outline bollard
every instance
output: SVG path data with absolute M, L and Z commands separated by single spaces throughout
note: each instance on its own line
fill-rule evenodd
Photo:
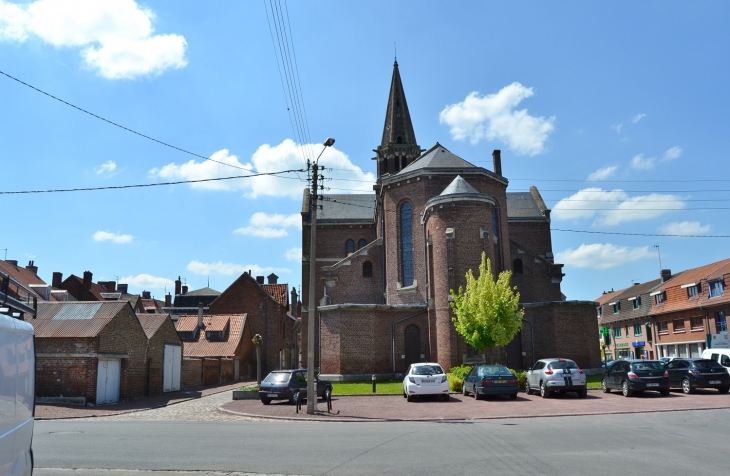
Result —
M 298 414 L 301 409 L 301 396 L 299 391 L 297 391 L 294 396 L 295 403 L 296 407 L 296 413 Z
M 373 374 L 371 378 L 372 380 L 372 393 L 376 393 L 376 376 L 374 375 Z

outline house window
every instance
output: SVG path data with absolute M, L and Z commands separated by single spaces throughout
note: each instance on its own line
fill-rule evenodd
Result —
M 206 340 L 211 341 L 219 341 L 223 340 L 224 336 L 224 331 L 206 331 Z
M 673 332 L 676 333 L 684 333 L 685 331 L 685 323 L 684 319 L 677 319 L 673 320 Z
M 400 211 L 401 245 L 401 275 L 403 287 L 412 286 L 414 277 L 413 262 L 413 249 L 412 226 L 412 208 L 410 202 L 405 202 L 401 207 Z
M 687 288 L 688 298 L 697 297 L 698 295 L 698 286 L 700 285 L 695 285 Z
M 367 245 L 367 241 L 364 239 L 360 239 L 358 242 L 358 250 L 366 246 Z
M 692 317 L 690 323 L 691 321 L 691 331 L 695 332 L 696 331 L 700 331 L 704 330 L 703 318 L 701 317 Z
M 612 330 L 614 330 L 614 338 L 621 338 L 621 329 L 620 327 L 616 327 Z
M 724 287 L 722 279 L 708 282 L 709 290 L 709 296 L 710 298 L 722 296 Z
M 655 300 L 656 304 L 660 304 L 664 302 L 666 298 L 666 296 L 664 292 L 662 292 L 660 293 L 655 295 Z
M 723 332 L 727 332 L 726 314 L 725 311 L 719 311 L 715 313 L 716 332 L 718 333 Z
M 523 264 L 521 259 L 515 259 L 513 262 L 513 272 L 516 274 L 523 274 Z
M 616 314 L 620 312 L 620 302 L 617 302 L 613 303 L 613 313 Z
M 642 325 L 640 324 L 635 324 L 634 327 L 634 336 L 642 336 Z
M 641 298 L 642 297 L 638 296 L 633 300 L 633 309 L 639 309 L 641 305 Z
M 368 261 L 365 261 L 362 266 L 362 273 L 363 277 L 367 278 L 371 278 L 372 276 L 372 263 Z
M 599 318 L 602 316 L 602 308 L 600 305 L 597 309 L 597 314 Z
M 346 242 L 346 256 L 350 256 L 355 250 L 355 244 L 353 240 L 349 238 Z
M 668 321 L 658 321 L 657 323 L 658 333 L 659 335 L 663 335 L 668 334 Z

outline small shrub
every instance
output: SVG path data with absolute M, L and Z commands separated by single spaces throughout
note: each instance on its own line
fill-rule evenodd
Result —
M 238 389 L 238 390 L 242 391 L 253 392 L 258 392 L 259 390 L 259 386 L 257 385 L 248 385 L 250 386 L 245 386 Z
M 512 374 L 517 377 L 519 385 L 520 390 L 525 390 L 526 371 L 517 371 L 513 369 L 509 369 Z
M 450 391 L 458 393 L 462 392 L 463 383 L 463 379 L 458 377 L 451 373 L 448 373 L 447 376 Z
M 473 366 L 464 364 L 464 365 L 455 366 L 450 369 L 451 374 L 463 381 L 468 374 L 471 370 Z

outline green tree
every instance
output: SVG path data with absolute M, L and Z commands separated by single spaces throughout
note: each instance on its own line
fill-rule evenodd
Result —
M 453 300 L 450 304 L 456 317 L 452 319 L 459 334 L 463 336 L 466 342 L 473 347 L 481 351 L 487 348 L 507 345 L 521 329 L 524 310 L 519 308 L 519 301 L 520 295 L 517 291 L 517 287 L 510 287 L 511 271 L 502 271 L 495 282 L 490 260 L 486 258 L 486 253 L 482 253 L 482 260 L 479 269 L 479 278 L 475 278 L 471 269 L 466 274 L 466 289 L 460 287 L 458 293 L 450 290 Z

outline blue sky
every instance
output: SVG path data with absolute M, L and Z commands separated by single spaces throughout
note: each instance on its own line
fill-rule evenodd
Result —
M 551 209 L 553 229 L 600 232 L 714 236 L 730 234 L 728 207 L 728 61 L 730 6 L 724 2 L 556 3 L 508 2 L 287 2 L 289 20 L 309 134 L 296 134 L 291 124 L 271 36 L 269 2 L 240 2 L 43 0 L 24 2 L 0 0 L 0 70 L 62 99 L 129 128 L 228 166 L 177 151 L 111 126 L 0 75 L 0 191 L 114 186 L 229 176 L 247 172 L 268 172 L 300 167 L 303 155 L 318 153 L 325 138 L 334 137 L 337 144 L 323 154 L 321 162 L 333 168 L 330 194 L 372 189 L 374 149 L 380 141 L 396 43 L 399 65 L 418 142 L 425 149 L 438 142 L 473 164 L 491 168 L 491 150 L 499 148 L 511 192 L 537 186 Z M 193 289 L 208 285 L 222 291 L 244 270 L 267 275 L 273 270 L 283 282 L 299 287 L 301 181 L 290 173 L 289 178 L 250 178 L 201 184 L 71 193 L 0 195 L 4 218 L 0 233 L 0 252 L 25 264 L 32 259 L 48 283 L 53 271 L 79 275 L 89 269 L 97 280 L 120 279 L 137 292 L 147 289 L 160 299 L 178 275 Z M 555 260 L 566 264 L 562 290 L 569 299 L 594 299 L 604 291 L 659 277 L 658 243 L 662 267 L 677 271 L 728 258 L 728 239 L 594 234 L 553 231 Z

